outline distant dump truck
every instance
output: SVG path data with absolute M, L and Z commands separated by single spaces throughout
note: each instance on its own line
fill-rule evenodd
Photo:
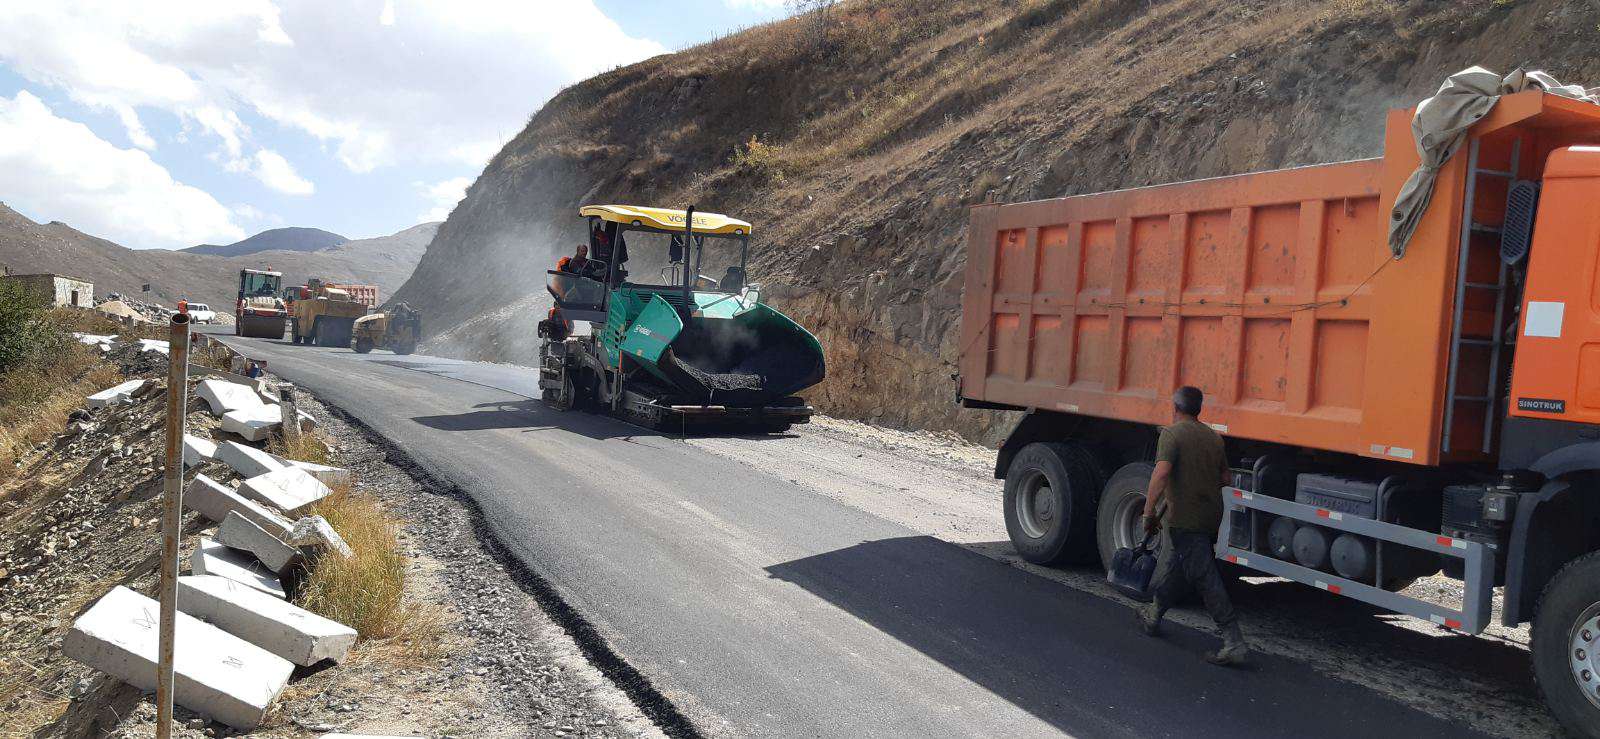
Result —
M 1600 733 L 1600 206 L 1600 107 L 1535 91 L 1505 96 L 1471 128 L 1457 155 L 1447 161 L 1403 259 L 1390 254 L 1385 229 L 1398 193 L 1419 162 L 1407 110 L 1390 112 L 1384 158 L 972 209 L 959 362 L 959 399 L 967 407 L 1026 411 L 999 451 L 994 474 L 1004 480 L 1003 517 L 1018 554 L 1037 564 L 1101 561 L 1137 541 L 1158 428 L 1172 420 L 1170 396 L 1178 385 L 1200 386 L 1208 398 L 1202 418 L 1225 437 L 1235 476 L 1215 554 L 1226 561 L 1475 635 L 1490 623 L 1492 594 L 1503 587 L 1502 624 L 1532 621 L 1533 670 L 1555 716 L 1576 732 Z M 1442 605 L 1396 592 L 1440 570 L 1465 584 L 1460 606 Z
M 328 287 L 341 290 L 348 294 L 351 299 L 364 305 L 370 310 L 374 310 L 380 305 L 379 292 L 377 285 L 358 284 L 330 283 Z
M 404 355 L 413 353 L 420 341 L 422 328 L 420 313 L 403 302 L 386 311 L 367 315 L 355 320 L 354 329 L 354 350 L 359 353 L 369 353 L 375 348 L 387 349 L 397 354 Z
M 350 347 L 355 321 L 368 313 L 368 305 L 356 300 L 345 290 L 312 278 L 298 298 L 293 301 L 293 316 L 291 324 L 292 343 L 333 347 Z
M 241 268 L 235 311 L 235 336 L 282 339 L 287 321 L 287 311 L 278 294 L 281 287 L 282 275 L 277 272 Z

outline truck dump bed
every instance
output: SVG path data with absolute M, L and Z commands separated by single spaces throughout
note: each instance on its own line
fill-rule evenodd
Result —
M 1182 384 L 1198 385 L 1208 395 L 1206 419 L 1226 435 L 1423 464 L 1483 457 L 1490 452 L 1487 405 L 1466 400 L 1497 370 L 1487 353 L 1473 353 L 1471 337 L 1487 335 L 1495 320 L 1495 295 L 1462 285 L 1495 283 L 1501 222 L 1511 178 L 1537 179 L 1550 150 L 1573 143 L 1600 141 L 1600 108 L 1530 91 L 1503 98 L 1441 172 L 1433 200 L 1402 260 L 1393 260 L 1386 244 L 1386 214 L 1419 159 L 1409 129 L 1410 111 L 1390 112 L 1384 158 L 1014 204 L 976 206 L 971 213 L 960 354 L 960 394 L 971 406 L 1045 409 L 1153 424 L 1171 422 L 1170 392 Z M 1442 433 L 1448 408 L 1453 440 L 1446 449 Z M 1470 177 L 1472 168 L 1501 174 Z

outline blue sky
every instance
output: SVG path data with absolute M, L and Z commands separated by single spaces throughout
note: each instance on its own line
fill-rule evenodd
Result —
M 277 225 L 312 226 L 359 238 L 389 234 L 425 220 L 442 219 L 495 150 L 518 131 L 542 102 L 562 87 L 609 68 L 684 47 L 783 15 L 783 0 L 452 0 L 237 0 L 149 0 L 121 5 L 66 0 L 46 3 L 4 3 L 0 10 L 0 201 L 37 221 L 58 220 L 133 248 L 179 248 L 199 243 L 226 243 Z

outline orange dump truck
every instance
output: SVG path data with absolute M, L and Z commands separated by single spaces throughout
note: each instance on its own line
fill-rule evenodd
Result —
M 377 308 L 380 303 L 377 285 L 343 284 L 330 284 L 329 288 L 341 289 L 347 292 L 352 300 L 359 302 L 366 306 L 369 310 Z
M 1223 434 L 1236 475 L 1217 548 L 1218 558 L 1473 634 L 1488 626 L 1495 589 L 1504 589 L 1503 623 L 1533 621 L 1534 670 L 1554 712 L 1568 725 L 1600 732 L 1600 267 L 1600 107 L 1535 91 L 1502 97 L 1439 172 L 1434 195 L 1401 259 L 1391 254 L 1386 226 L 1401 187 L 1419 163 L 1407 109 L 1390 112 L 1383 158 L 1047 200 L 975 207 L 971 212 L 958 379 L 960 402 L 969 407 L 1027 411 L 999 451 L 995 474 L 1005 480 L 1004 517 L 1018 553 L 1035 563 L 1102 562 L 1141 535 L 1141 506 L 1159 426 L 1172 420 L 1171 393 L 1182 384 L 1200 387 L 1208 396 L 1202 419 Z M 1440 604 L 1398 591 L 1441 570 L 1466 582 L 1462 602 Z

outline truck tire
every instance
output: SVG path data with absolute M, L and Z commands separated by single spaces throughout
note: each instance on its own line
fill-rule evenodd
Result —
M 1096 537 L 1098 552 L 1103 567 L 1109 569 L 1116 549 L 1138 545 L 1144 538 L 1142 514 L 1147 487 L 1154 465 L 1147 462 L 1135 462 L 1123 466 L 1112 475 L 1100 495 L 1096 519 Z
M 1535 677 L 1552 713 L 1574 737 L 1600 737 L 1600 552 L 1592 552 L 1569 562 L 1549 581 L 1539 599 L 1531 632 L 1531 652 Z
M 1005 477 L 1004 498 L 1004 517 L 1009 536 L 1019 555 L 1031 563 L 1049 565 L 1090 562 L 1095 557 L 1094 520 L 1099 473 L 1092 456 L 1077 444 L 1036 442 L 1023 447 L 1012 460 Z
M 364 354 L 372 351 L 374 347 L 374 343 L 370 338 L 364 337 L 360 337 L 355 340 L 353 348 L 355 352 Z

